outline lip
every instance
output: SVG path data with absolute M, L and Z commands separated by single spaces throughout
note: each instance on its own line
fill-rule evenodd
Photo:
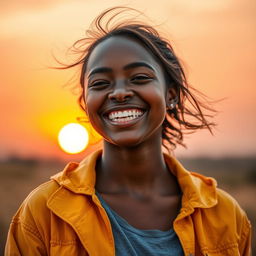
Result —
M 120 122 L 113 121 L 106 117 L 105 119 L 110 123 L 113 125 L 121 127 L 126 127 L 131 126 L 137 123 L 138 122 L 145 116 L 146 112 L 145 110 L 142 115 L 134 119 Z
M 146 112 L 147 111 L 147 107 L 138 105 L 121 105 L 117 106 L 108 108 L 102 112 L 103 117 L 104 116 L 108 116 L 108 114 L 114 111 L 121 111 L 133 109 L 138 109 L 144 111 L 142 112 Z
M 120 127 L 126 127 L 131 126 L 135 124 L 145 117 L 145 116 L 148 111 L 144 106 L 132 105 L 124 105 L 122 106 L 117 106 L 110 108 L 109 108 L 105 111 L 104 111 L 102 115 L 105 122 L 109 123 L 112 125 Z M 133 109 L 138 109 L 142 111 L 143 113 L 142 115 L 134 119 L 121 122 L 119 122 L 113 121 L 108 118 L 108 115 L 112 112 L 117 111 L 121 111 L 130 110 Z

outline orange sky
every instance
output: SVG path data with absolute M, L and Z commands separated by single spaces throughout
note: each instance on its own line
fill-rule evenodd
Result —
M 76 117 L 83 115 L 76 102 L 76 96 L 71 92 L 69 87 L 63 87 L 74 71 L 58 71 L 44 68 L 54 64 L 51 55 L 52 49 L 59 57 L 64 57 L 65 50 L 76 40 L 84 36 L 84 31 L 96 15 L 106 8 L 118 5 L 128 4 L 145 12 L 154 22 L 163 24 L 161 29 L 173 43 L 177 53 L 185 63 L 189 81 L 195 87 L 214 99 L 228 98 L 215 106 L 220 112 L 215 121 L 219 124 L 214 137 L 205 131 L 199 132 L 186 138 L 188 149 L 177 148 L 176 155 L 181 156 L 209 155 L 214 156 L 239 155 L 256 155 L 256 138 L 255 134 L 256 118 L 256 105 L 255 101 L 256 89 L 255 83 L 256 65 L 256 2 L 252 0 L 197 0 L 121 1 L 101 1 L 75 0 L 59 1 L 55 0 L 35 1 L 29 0 L 0 1 L 0 41 L 1 45 L 0 58 L 0 113 L 1 119 L 0 134 L 0 158 L 15 154 L 25 156 L 58 157 L 69 160 L 81 158 L 82 154 L 75 156 L 69 156 L 61 151 L 57 144 L 57 132 L 64 124 L 76 121 Z

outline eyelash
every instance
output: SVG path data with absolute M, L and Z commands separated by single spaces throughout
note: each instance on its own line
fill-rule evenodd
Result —
M 147 75 L 137 75 L 133 77 L 129 80 L 133 83 L 136 84 L 144 84 L 152 80 L 153 80 L 153 78 Z M 88 87 L 96 87 L 94 88 L 98 87 L 101 88 L 106 86 L 110 84 L 110 82 L 105 80 L 101 80 L 99 81 L 95 81 L 95 82 L 90 84 Z
M 133 82 L 141 84 L 146 83 L 152 80 L 153 80 L 153 78 L 147 75 L 138 75 L 134 76 L 131 80 Z
M 111 84 L 107 81 L 101 80 L 102 81 L 97 81 L 89 85 L 89 87 L 100 87 L 105 86 Z

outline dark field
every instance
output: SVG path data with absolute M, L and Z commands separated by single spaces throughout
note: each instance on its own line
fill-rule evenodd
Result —
M 38 160 L 32 159 L 22 160 L 15 157 L 4 162 L 0 162 L 0 201 L 1 205 L 0 230 L 0 255 L 3 255 L 5 241 L 9 224 L 12 217 L 21 203 L 31 190 L 40 184 L 48 180 L 50 176 L 62 170 L 65 164 L 54 161 L 43 162 Z M 219 187 L 222 188 L 231 194 L 240 204 L 247 213 L 250 220 L 253 226 L 253 236 L 252 241 L 256 240 L 256 231 L 255 227 L 256 221 L 256 158 L 252 157 L 248 158 L 234 158 L 212 159 L 205 158 L 187 159 L 179 159 L 187 169 L 201 173 L 207 176 L 213 177 L 217 179 Z M 253 255 L 256 255 L 256 243 L 252 242 L 253 246 Z

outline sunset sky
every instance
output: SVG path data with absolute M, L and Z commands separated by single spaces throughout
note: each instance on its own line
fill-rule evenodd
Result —
M 219 112 L 215 120 L 218 124 L 213 137 L 206 131 L 200 131 L 186 138 L 187 150 L 180 147 L 174 152 L 178 156 L 210 156 L 215 157 L 256 155 L 256 52 L 256 0 L 185 0 L 133 1 L 67 0 L 63 1 L 55 0 L 34 1 L 30 0 L 12 0 L 0 2 L 0 111 L 1 122 L 0 129 L 0 159 L 13 155 L 32 157 L 71 159 L 81 159 L 83 154 L 69 156 L 60 149 L 57 143 L 58 132 L 64 124 L 76 121 L 76 117 L 84 115 L 76 103 L 77 95 L 71 90 L 72 85 L 64 86 L 74 74 L 74 81 L 78 81 L 77 69 L 66 71 L 62 71 L 46 68 L 57 64 L 53 61 L 52 52 L 63 60 L 71 60 L 65 54 L 67 49 L 75 41 L 83 37 L 86 29 L 95 17 L 104 9 L 118 5 L 126 5 L 143 11 L 156 24 L 161 24 L 159 28 L 163 33 L 173 44 L 177 54 L 184 62 L 190 84 L 213 99 L 226 99 L 214 105 Z

